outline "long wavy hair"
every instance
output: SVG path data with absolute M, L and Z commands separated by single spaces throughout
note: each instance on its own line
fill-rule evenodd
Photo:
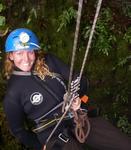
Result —
M 45 53 L 41 50 L 39 51 L 35 51 L 36 56 L 36 60 L 32 71 L 43 80 L 44 80 L 45 76 L 53 76 L 53 73 L 49 71 L 49 68 L 46 64 L 44 58 Z M 15 66 L 13 61 L 11 60 L 10 59 L 10 54 L 11 52 L 7 53 L 6 53 L 4 65 L 4 74 L 7 79 L 9 79 L 13 71 Z

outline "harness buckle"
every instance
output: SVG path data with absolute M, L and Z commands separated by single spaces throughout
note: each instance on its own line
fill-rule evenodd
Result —
M 69 140 L 69 138 L 63 134 L 61 132 L 58 136 L 58 138 L 64 142 L 65 143 L 67 143 Z

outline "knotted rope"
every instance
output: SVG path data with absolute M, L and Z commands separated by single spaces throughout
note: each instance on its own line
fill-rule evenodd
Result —
M 77 17 L 77 21 L 75 35 L 73 48 L 71 64 L 69 79 L 68 86 L 68 95 L 66 100 L 64 101 L 62 111 L 64 111 L 64 112 L 61 118 L 54 128 L 49 136 L 46 141 L 44 148 L 44 150 L 46 149 L 46 145 L 49 141 L 59 125 L 62 121 L 65 116 L 69 110 L 73 101 L 73 99 L 71 99 L 70 89 L 72 80 L 74 64 L 75 60 L 75 56 L 76 52 L 78 37 L 80 24 L 81 14 L 83 2 L 83 0 L 79 0 L 78 11 Z M 88 119 L 84 112 L 79 113 L 75 113 L 74 121 L 76 124 L 75 133 L 78 140 L 82 143 L 84 142 L 88 135 L 90 130 L 90 124 Z M 85 54 L 82 65 L 79 76 L 79 82 L 80 82 L 83 72 L 87 58 L 88 53 L 91 45 L 92 39 L 94 32 L 96 24 L 98 17 L 102 2 L 102 0 L 99 0 L 98 2 L 96 11 L 92 27 L 89 38 Z M 83 128 L 86 126 L 87 126 L 87 129 Z M 67 107 L 66 105 L 68 103 Z M 65 108 L 66 106 L 66 109 Z
M 91 128 L 89 120 L 87 116 L 87 112 L 85 112 L 80 109 L 77 111 L 72 112 L 74 113 L 74 122 L 76 123 L 75 130 L 75 135 L 77 139 L 80 143 L 84 143 L 88 136 L 90 131 L 90 127 Z
M 68 86 L 68 93 L 67 100 L 66 98 L 63 104 L 62 111 L 63 113 L 64 111 L 64 109 L 66 105 L 70 100 L 69 97 L 70 99 L 70 89 L 72 80 L 73 72 L 74 65 L 76 52 L 78 40 L 79 31 L 80 25 L 81 15 L 83 3 L 83 0 L 79 0 L 78 8 L 77 15 L 76 27 L 74 41 L 73 47 L 72 56 L 71 64 L 69 77 Z

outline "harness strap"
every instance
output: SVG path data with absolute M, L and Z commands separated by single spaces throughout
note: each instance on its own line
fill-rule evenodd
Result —
M 72 138 L 70 134 L 69 135 L 68 130 L 66 127 L 58 136 L 54 136 L 49 142 L 47 145 L 44 145 L 43 150 L 48 150 L 46 149 L 55 150 L 62 150 L 65 145 L 66 144 L 70 141 L 68 140 L 72 140 Z
M 51 114 L 51 113 L 63 105 L 63 102 L 60 103 L 53 108 L 45 114 L 42 116 L 34 120 L 36 123 L 40 122 L 40 120 L 45 119 L 43 118 L 47 117 L 47 115 Z
M 61 116 L 57 116 L 59 117 L 56 117 L 49 119 L 40 120 L 40 122 L 41 123 L 37 124 L 36 128 L 32 129 L 33 132 L 37 133 L 41 132 L 50 127 L 54 125 L 60 120 Z M 71 119 L 72 118 L 68 115 L 64 117 L 63 121 Z
M 43 84 L 42 80 L 41 80 L 36 76 L 32 76 L 35 81 L 43 88 L 49 93 L 59 102 L 60 102 L 59 98 L 58 97 L 53 91 L 54 90 L 51 90 L 45 82 Z

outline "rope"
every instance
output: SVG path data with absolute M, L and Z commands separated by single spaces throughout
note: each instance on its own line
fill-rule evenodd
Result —
M 72 99 L 69 104 L 66 110 L 65 111 L 56 125 L 47 139 L 45 143 L 46 146 L 47 144 L 56 130 L 57 129 L 59 125 L 62 121 L 69 110 L 69 109 L 71 106 L 73 99 Z
M 74 122 L 76 123 L 75 130 L 75 135 L 77 139 L 80 143 L 84 143 L 90 132 L 90 128 L 91 128 L 89 120 L 87 116 L 87 112 L 85 112 L 80 109 L 80 111 L 79 109 L 76 113 L 74 110 L 73 114 L 74 112 Z
M 74 122 L 76 122 L 75 133 L 76 137 L 79 142 L 84 143 L 86 139 L 89 134 L 90 130 L 90 124 L 88 118 L 85 117 L 85 113 L 84 116 L 77 113 L 76 113 L 74 118 Z M 98 2 L 96 11 L 92 27 L 89 38 L 85 54 L 81 69 L 79 77 L 79 82 L 80 82 L 83 72 L 87 58 L 87 57 L 89 50 L 89 49 L 91 45 L 92 39 L 95 29 L 96 24 L 98 17 L 102 2 L 102 0 L 99 0 Z M 87 125 L 87 129 L 84 133 L 84 127 L 86 127 Z
M 79 0 L 78 8 L 77 15 L 76 27 L 74 41 L 73 47 L 72 56 L 71 64 L 69 77 L 68 88 L 68 95 L 66 100 L 64 101 L 62 109 L 62 112 L 64 112 L 64 107 L 65 109 L 66 104 L 69 100 L 70 96 L 70 89 L 73 73 L 74 64 L 75 60 L 76 50 L 78 41 L 78 37 L 80 25 L 81 15 L 83 3 L 83 0 Z
M 97 4 L 97 7 L 94 19 L 92 27 L 89 38 L 86 50 L 84 59 L 82 65 L 79 77 L 81 78 L 79 79 L 81 79 L 85 65 L 87 58 L 87 54 L 88 56 L 89 49 L 91 45 L 92 39 L 94 32 L 96 24 L 98 17 L 102 2 L 102 0 L 99 0 Z
M 79 3 L 78 10 L 78 14 L 76 28 L 75 36 L 74 41 L 72 57 L 71 64 L 69 79 L 68 86 L 68 95 L 66 100 L 63 105 L 62 111 L 64 112 L 61 118 L 60 119 L 56 125 L 47 139 L 45 143 L 45 145 L 44 150 L 46 149 L 46 146 L 49 141 L 59 125 L 62 121 L 65 116 L 69 110 L 73 101 L 73 99 L 71 99 L 69 102 L 70 97 L 70 88 L 72 79 L 74 64 L 76 51 L 78 38 L 80 23 L 81 15 L 83 0 L 80 0 Z M 76 135 L 76 136 L 80 142 L 84 142 L 89 133 L 90 129 L 90 124 L 87 118 L 86 119 L 81 118 L 82 117 L 77 114 L 77 118 L 80 118 L 75 120 L 73 121 L 76 121 L 76 130 L 75 128 L 76 132 L 75 131 Z M 96 12 L 93 23 L 89 38 L 85 54 L 81 69 L 79 76 L 80 78 L 79 77 L 79 82 L 80 82 L 83 72 L 87 58 L 87 57 L 92 40 L 92 39 L 94 32 L 96 24 L 97 19 L 98 17 L 102 2 L 102 0 L 99 0 L 97 6 Z M 88 130 L 87 128 L 86 134 L 84 133 L 82 128 L 85 126 L 86 125 L 88 126 Z M 67 106 L 65 111 L 64 111 L 65 105 L 68 101 L 69 103 Z M 82 125 L 81 123 L 82 121 Z
M 62 112 L 64 112 L 61 118 L 54 128 L 51 133 L 47 139 L 45 144 L 47 144 L 51 138 L 57 128 L 65 116 L 69 109 L 71 105 L 73 100 L 71 100 L 68 106 L 68 108 L 66 108 L 66 110 L 64 110 L 65 108 L 66 102 L 68 102 L 70 97 L 70 87 L 72 79 L 74 64 L 76 51 L 78 38 L 80 24 L 81 14 L 83 2 L 83 0 L 81 0 L 79 1 L 78 10 L 78 15 L 77 13 L 78 17 L 77 18 L 76 29 L 74 41 L 72 56 L 71 65 L 69 78 L 68 87 L 68 95 L 66 101 L 64 101 L 62 109 Z

